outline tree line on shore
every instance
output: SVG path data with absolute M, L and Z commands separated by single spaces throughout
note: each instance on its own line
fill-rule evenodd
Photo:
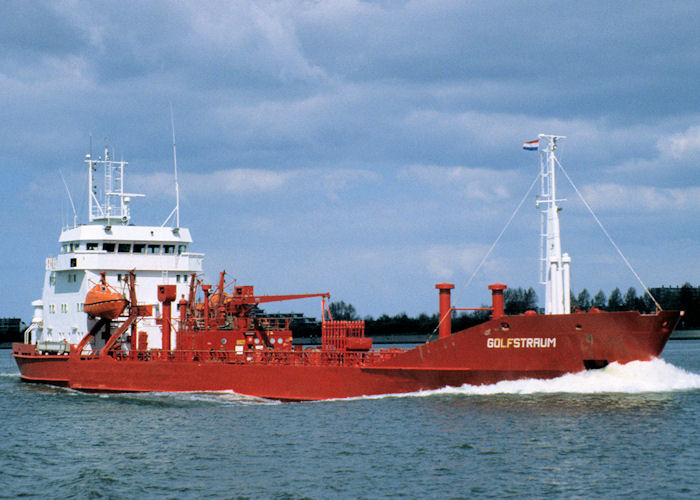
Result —
M 429 335 L 436 332 L 439 318 L 437 313 L 429 314 L 423 313 L 415 317 L 410 317 L 405 312 L 392 316 L 384 314 L 376 318 L 370 316 L 360 317 L 354 306 L 343 301 L 329 303 L 330 313 L 335 320 L 355 321 L 364 319 L 366 336 L 402 334 L 414 334 Z M 632 310 L 644 313 L 650 313 L 656 310 L 656 305 L 648 294 L 638 295 L 635 287 L 631 287 L 623 294 L 617 286 L 608 297 L 601 289 L 593 296 L 585 288 L 577 294 L 571 293 L 571 310 L 587 311 L 593 308 L 603 311 L 617 311 Z M 700 328 L 700 290 L 686 283 L 678 289 L 679 293 L 665 294 L 657 299 L 663 309 L 677 309 L 686 311 L 679 328 Z M 521 314 L 529 310 L 542 312 L 538 306 L 538 298 L 534 288 L 510 288 L 504 291 L 504 308 L 506 314 Z M 486 311 L 472 311 L 453 314 L 452 325 L 453 332 L 465 329 L 488 320 L 490 312 Z M 292 322 L 292 328 L 295 337 L 316 337 L 321 335 L 321 323 L 310 323 Z
M 587 290 L 583 289 L 576 297 L 572 293 L 571 303 L 572 309 L 577 308 L 585 311 L 595 308 L 605 311 L 617 311 L 634 310 L 643 313 L 651 313 L 657 309 L 657 304 L 646 291 L 640 297 L 634 287 L 630 287 L 623 296 L 619 288 L 615 288 L 607 298 L 601 289 L 595 296 L 591 297 Z M 685 329 L 700 328 L 700 287 L 694 287 L 686 281 L 681 287 L 655 288 L 651 290 L 662 309 L 669 310 L 684 310 L 684 314 L 677 328 Z

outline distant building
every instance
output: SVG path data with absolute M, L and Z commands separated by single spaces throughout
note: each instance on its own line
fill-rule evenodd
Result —
M 681 319 L 677 328 L 682 329 L 695 329 L 700 328 L 700 287 L 694 287 L 686 283 L 682 286 L 678 287 L 663 287 L 649 289 L 663 309 L 672 310 L 680 310 L 684 311 L 684 315 Z
M 22 320 L 18 318 L 0 318 L 0 347 L 8 348 L 12 342 L 19 342 L 23 341 L 23 334 L 26 326 Z
M 281 319 L 289 319 L 294 322 L 298 325 L 305 325 L 314 326 L 320 323 L 318 321 L 316 318 L 304 316 L 302 313 L 265 313 L 262 309 L 260 314 L 268 318 Z

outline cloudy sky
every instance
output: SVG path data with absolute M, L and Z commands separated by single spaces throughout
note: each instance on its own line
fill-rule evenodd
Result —
M 700 4 L 696 2 L 540 2 L 361 1 L 285 2 L 1 2 L 0 7 L 0 182 L 2 242 L 0 316 L 31 317 L 30 302 L 40 296 L 45 257 L 57 254 L 59 230 L 73 219 L 60 172 L 69 186 L 82 222 L 87 218 L 87 180 L 82 161 L 92 142 L 95 152 L 107 141 L 129 164 L 126 190 L 147 194 L 132 205 L 135 224 L 161 225 L 174 206 L 169 102 L 173 105 L 181 186 L 181 224 L 191 229 L 197 251 L 206 252 L 205 269 L 210 280 L 221 270 L 267 294 L 330 291 L 333 299 L 352 303 L 361 315 L 434 312 L 438 303 L 435 282 L 454 281 L 457 306 L 477 306 L 489 300 L 485 285 L 497 281 L 538 290 L 539 217 L 532 192 L 489 259 L 468 287 L 464 286 L 537 175 L 538 154 L 521 150 L 522 142 L 546 133 L 568 136 L 561 149 L 563 165 L 647 286 L 699 284 L 700 209 Z M 573 291 L 640 287 L 570 187 L 561 184 L 563 248 L 571 254 Z M 282 307 L 318 315 L 317 302 Z

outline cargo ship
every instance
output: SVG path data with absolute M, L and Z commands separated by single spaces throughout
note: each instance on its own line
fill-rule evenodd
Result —
M 215 286 L 204 284 L 196 271 L 188 274 L 185 293 L 174 283 L 160 283 L 154 287 L 157 302 L 139 300 L 135 270 L 121 277 L 122 290 L 108 285 L 105 273 L 85 295 L 85 314 L 91 318 L 91 327 L 79 341 L 50 344 L 39 342 L 13 343 L 13 354 L 24 381 L 52 384 L 84 391 L 230 391 L 243 395 L 287 401 L 317 400 L 418 392 L 450 386 L 479 385 L 525 378 L 553 378 L 566 374 L 659 356 L 682 313 L 678 311 L 633 312 L 570 311 L 569 271 L 571 259 L 561 248 L 555 181 L 557 139 L 561 136 L 540 135 L 537 144 L 526 143 L 527 149 L 539 150 L 541 190 L 537 203 L 542 207 L 542 272 L 546 293 L 544 314 L 532 311 L 517 315 L 504 314 L 504 283 L 491 284 L 490 318 L 482 324 L 452 333 L 451 283 L 437 283 L 439 318 L 436 338 L 413 348 L 376 348 L 364 331 L 364 321 L 335 321 L 329 312 L 327 292 L 297 295 L 258 295 L 253 286 L 227 285 L 224 271 Z M 321 300 L 323 310 L 321 344 L 310 348 L 294 345 L 288 318 L 269 318 L 257 313 L 259 304 L 314 297 Z M 155 317 L 160 335 L 141 328 L 142 319 Z

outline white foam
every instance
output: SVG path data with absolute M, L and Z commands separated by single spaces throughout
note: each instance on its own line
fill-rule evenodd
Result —
M 232 391 L 214 391 L 212 392 L 196 392 L 168 393 L 172 396 L 173 394 L 182 399 L 187 399 L 193 401 L 203 402 L 222 403 L 254 404 L 276 405 L 282 403 L 278 401 L 266 399 L 258 397 L 244 395 L 236 393 Z
M 257 405 L 282 404 L 278 401 L 239 394 L 232 391 L 185 391 L 183 392 L 157 392 L 105 393 L 98 395 L 101 397 L 114 397 L 129 398 L 137 400 L 166 401 L 196 402 L 201 403 L 248 405 Z
M 466 384 L 458 388 L 448 387 L 432 391 L 424 391 L 412 394 L 422 396 L 441 394 L 483 395 L 500 394 L 577 393 L 581 394 L 662 392 L 692 390 L 700 389 L 700 375 L 690 372 L 659 359 L 644 362 L 638 361 L 623 364 L 613 363 L 604 369 L 585 371 L 548 380 L 536 379 L 525 379 L 513 381 L 503 381 L 492 385 L 474 386 Z

